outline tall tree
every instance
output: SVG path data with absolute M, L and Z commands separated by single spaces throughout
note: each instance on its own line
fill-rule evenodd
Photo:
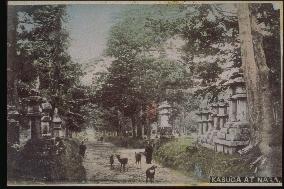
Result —
M 15 84 L 13 94 L 17 96 L 17 91 L 14 90 L 18 88 L 19 97 L 24 97 L 29 95 L 29 90 L 35 86 L 33 86 L 37 77 L 39 78 L 39 86 L 40 94 L 48 99 L 52 103 L 53 109 L 58 107 L 59 114 L 63 115 L 69 111 L 75 111 L 73 116 L 76 122 L 81 123 L 81 119 L 80 116 L 74 116 L 78 111 L 78 104 L 81 104 L 82 99 L 77 95 L 73 95 L 74 91 L 80 84 L 79 79 L 82 74 L 80 66 L 71 60 L 70 56 L 67 51 L 69 43 L 69 35 L 66 28 L 67 16 L 65 5 L 41 5 L 39 6 L 10 6 L 9 8 L 10 16 L 8 20 L 11 22 L 11 34 L 8 38 L 9 57 L 8 62 L 16 68 L 11 76 Z M 77 101 L 77 105 L 76 107 L 69 101 Z M 21 60 L 21 62 L 16 60 Z
M 238 6 L 239 30 L 240 30 L 241 48 L 242 60 L 245 77 L 248 99 L 249 119 L 252 129 L 252 137 L 251 142 L 254 144 L 259 142 L 259 147 L 263 156 L 264 163 L 259 173 L 262 176 L 277 176 L 276 170 L 282 158 L 279 159 L 280 153 L 276 154 L 277 150 L 279 151 L 279 143 L 276 142 L 281 138 L 277 137 L 277 133 L 281 133 L 281 126 L 277 126 L 273 114 L 272 89 L 269 80 L 270 75 L 269 74 L 270 70 L 266 60 L 263 48 L 263 32 L 257 22 L 256 13 L 258 13 L 259 4 L 254 4 L 240 3 Z

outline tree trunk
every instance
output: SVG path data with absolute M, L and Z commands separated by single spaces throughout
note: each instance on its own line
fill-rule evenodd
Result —
M 146 122 L 147 132 L 147 138 L 150 139 L 151 135 L 151 126 L 148 118 L 146 118 Z
M 137 137 L 139 138 L 143 138 L 142 135 L 143 137 L 142 129 L 143 131 L 142 126 L 143 128 L 142 120 L 143 122 L 142 118 L 143 120 L 142 114 L 143 116 L 142 107 L 143 106 L 140 106 L 140 110 L 137 114 Z
M 18 65 L 17 45 L 17 29 L 18 23 L 17 12 L 17 8 L 13 6 L 10 6 L 8 10 L 8 27 L 8 32 L 7 39 L 9 43 L 8 49 L 8 55 L 7 68 L 10 70 L 8 78 L 11 78 L 8 82 L 12 90 L 9 92 L 12 92 L 11 96 L 8 96 L 9 102 L 16 106 L 17 110 L 19 107 L 19 100 L 17 87 L 18 83 L 18 71 L 19 63 Z
M 135 115 L 133 115 L 131 116 L 132 128 L 132 134 L 133 138 L 136 138 L 137 134 L 137 130 L 136 126 Z
M 145 131 L 144 126 L 144 124 L 141 124 L 141 137 L 144 138 Z
M 266 159 L 264 166 L 260 169 L 259 176 L 276 176 L 274 170 L 275 166 L 282 166 L 278 163 L 281 159 L 274 161 L 273 152 L 275 149 L 275 145 L 273 145 L 273 133 L 278 132 L 280 128 L 276 128 L 275 119 L 274 121 L 271 93 L 271 88 L 269 84 L 269 69 L 266 63 L 265 55 L 263 49 L 263 37 L 256 23 L 256 16 L 252 14 L 252 10 L 258 5 L 250 3 L 250 7 L 247 3 L 240 3 L 238 6 L 238 13 L 239 31 L 241 47 L 242 66 L 244 70 L 244 75 L 246 83 L 247 93 L 248 109 L 249 121 L 251 125 L 251 143 L 255 144 L 259 142 L 259 149 Z

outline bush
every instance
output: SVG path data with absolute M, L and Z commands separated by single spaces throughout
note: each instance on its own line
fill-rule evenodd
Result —
M 82 164 L 82 159 L 79 153 L 79 142 L 71 139 L 62 140 L 64 148 L 64 152 L 60 152 L 51 141 L 43 140 L 39 140 L 35 142 L 29 141 L 25 145 L 22 150 L 17 153 L 17 156 L 13 155 L 13 164 L 8 166 L 8 170 L 10 170 L 17 173 L 10 173 L 10 180 L 12 177 L 13 180 L 18 178 L 21 179 L 28 180 L 32 179 L 46 181 L 63 181 L 86 180 L 86 173 L 84 168 Z
M 186 174 L 191 175 L 198 175 L 197 172 L 202 172 L 200 177 L 205 178 L 209 176 L 248 176 L 252 173 L 250 172 L 248 163 L 241 160 L 241 158 L 237 155 L 231 155 L 227 154 L 217 153 L 210 149 L 201 146 L 195 147 L 190 139 L 179 139 L 167 143 L 163 145 L 158 149 L 154 151 L 154 159 L 159 162 L 165 166 L 180 170 Z

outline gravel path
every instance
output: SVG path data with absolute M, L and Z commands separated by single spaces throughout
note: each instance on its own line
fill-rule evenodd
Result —
M 152 165 L 150 164 L 146 164 L 144 155 L 142 158 L 141 168 L 135 164 L 135 152 L 143 152 L 145 149 L 129 149 L 117 147 L 110 143 L 100 142 L 94 140 L 86 142 L 87 149 L 85 158 L 83 163 L 87 173 L 87 184 L 146 184 L 145 179 L 146 179 L 145 175 L 146 169 L 152 166 L 153 164 L 157 166 L 155 177 L 155 184 L 166 184 L 189 185 L 195 185 L 196 181 L 192 178 L 186 176 L 178 172 L 168 168 L 164 167 L 156 162 L 152 161 Z M 110 154 L 119 154 L 123 157 L 128 157 L 128 171 L 120 172 L 120 165 L 116 157 L 114 163 L 114 169 L 110 169 L 109 158 Z

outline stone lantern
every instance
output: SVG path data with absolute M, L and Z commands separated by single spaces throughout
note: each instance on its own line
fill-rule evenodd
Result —
M 245 82 L 243 77 L 243 73 L 239 70 L 236 72 L 234 72 L 234 73 L 225 84 L 227 87 L 228 85 L 228 91 L 230 95 L 230 98 L 228 99 L 230 104 L 229 107 L 229 121 L 233 122 L 238 121 L 246 121 L 247 119 L 247 108 L 246 93 Z
M 203 119 L 202 121 L 202 110 L 200 109 L 196 114 L 198 117 L 199 118 L 198 123 L 198 134 L 199 136 L 203 134 L 202 123 Z
M 209 117 L 210 111 L 209 113 L 208 108 L 204 108 L 202 112 L 203 121 L 202 122 L 203 134 L 206 134 L 208 132 L 209 128 L 208 119 L 210 122 Z
M 163 101 L 165 102 L 162 102 L 158 108 L 159 114 L 159 119 L 160 117 L 159 122 L 160 120 L 159 124 L 159 128 L 161 129 L 162 132 L 163 130 L 168 134 L 172 134 L 172 127 L 170 123 L 169 122 L 170 112 L 172 107 L 169 105 L 167 101 Z
M 7 140 L 8 144 L 15 144 L 15 143 L 19 144 L 20 140 L 19 142 L 20 134 L 19 129 L 19 122 L 18 120 L 20 115 L 18 111 L 17 111 L 15 106 L 7 106 L 7 113 L 8 111 L 7 117 L 7 121 L 8 125 L 7 130 Z
M 208 131 L 210 131 L 214 129 L 213 124 L 214 123 L 213 118 L 211 114 L 211 112 L 209 112 L 209 117 L 207 121 L 208 123 Z
M 52 133 L 52 130 L 50 126 L 51 119 L 50 116 L 45 115 L 45 117 L 44 115 L 41 119 L 41 133 L 43 137 L 51 137 Z
M 226 153 L 232 154 L 243 148 L 249 144 L 249 138 L 250 134 L 249 129 L 249 124 L 247 120 L 247 111 L 245 83 L 243 78 L 243 74 L 238 71 L 233 74 L 225 85 L 229 86 L 228 90 L 230 94 L 229 103 L 229 119 L 226 123 L 224 127 L 217 133 L 217 137 L 214 141 L 215 143 L 216 151 Z
M 29 97 L 23 99 L 27 105 L 27 111 L 26 115 L 29 119 L 31 124 L 31 140 L 37 140 L 42 138 L 41 133 L 41 118 L 40 105 L 42 102 L 42 97 L 38 96 L 38 91 L 37 93 L 34 89 L 33 92 L 33 96 L 29 96 Z
M 216 115 L 218 115 L 219 107 L 218 103 L 215 103 L 211 104 L 211 116 L 213 120 L 213 126 L 215 130 L 219 130 L 220 129 L 219 124 L 218 116 Z
M 50 103 L 45 100 L 47 99 L 44 99 L 45 102 L 41 104 L 42 109 L 42 113 L 43 115 L 41 119 L 41 133 L 43 137 L 51 137 L 52 135 L 52 131 L 51 120 L 50 113 L 52 109 L 52 107 Z
M 52 134 L 53 137 L 61 137 L 63 136 L 62 131 L 62 121 L 60 117 L 59 116 L 57 111 L 58 111 L 56 107 L 54 113 L 52 120 L 53 129 Z
M 227 121 L 228 114 L 227 113 L 227 109 L 228 105 L 222 98 L 218 104 L 219 108 L 219 112 L 217 116 L 219 117 L 219 123 L 220 129 L 222 129 Z

